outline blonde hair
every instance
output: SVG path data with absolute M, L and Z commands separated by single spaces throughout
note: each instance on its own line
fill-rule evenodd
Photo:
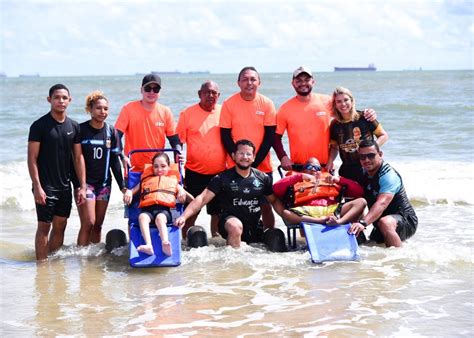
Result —
M 108 102 L 108 100 L 106 96 L 100 91 L 97 90 L 92 92 L 86 97 L 86 101 L 85 108 L 86 112 L 90 113 L 92 108 L 97 101 L 101 99 L 103 99 Z
M 352 107 L 350 113 L 351 117 L 351 121 L 355 121 L 359 119 L 359 115 L 357 111 L 356 110 L 356 102 L 354 97 L 351 91 L 348 89 L 344 87 L 336 87 L 332 95 L 332 108 L 331 106 L 333 116 L 337 121 L 341 123 L 345 121 L 341 113 L 337 110 L 336 105 L 336 96 L 342 94 L 344 94 L 350 97 L 352 103 Z

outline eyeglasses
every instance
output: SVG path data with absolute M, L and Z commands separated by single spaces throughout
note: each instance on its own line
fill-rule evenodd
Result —
M 238 155 L 244 157 L 244 156 L 247 157 L 252 157 L 253 155 L 252 153 L 248 152 L 239 152 L 241 151 L 235 153 Z
M 375 158 L 376 154 L 377 153 L 369 153 L 367 154 L 359 154 L 359 158 L 360 160 L 364 160 L 368 158 L 369 160 L 373 160 Z
M 304 167 L 305 170 L 311 170 L 320 171 L 321 169 L 322 168 L 318 165 L 308 164 L 307 163 Z
M 152 91 L 155 93 L 159 93 L 159 92 L 161 88 L 159 86 L 155 86 L 147 85 L 144 87 L 144 91 L 148 93 Z

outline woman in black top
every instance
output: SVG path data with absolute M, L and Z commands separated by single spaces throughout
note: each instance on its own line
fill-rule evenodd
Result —
M 114 128 L 105 122 L 109 112 L 109 108 L 108 99 L 100 91 L 94 91 L 86 97 L 86 111 L 91 114 L 91 119 L 81 124 L 80 125 L 80 135 L 82 150 L 86 167 L 86 181 L 87 185 L 86 198 L 86 203 L 77 207 L 81 222 L 81 227 L 78 235 L 77 244 L 81 246 L 100 242 L 102 225 L 104 220 L 109 201 L 111 190 L 111 171 L 113 172 L 116 182 L 123 193 L 125 189 L 121 166 L 121 150 L 119 138 Z
M 331 148 L 328 162 L 328 166 L 333 167 L 333 163 L 338 153 L 342 161 L 342 165 L 339 169 L 339 175 L 359 182 L 362 169 L 357 152 L 359 143 L 363 140 L 374 140 L 374 135 L 377 137 L 376 141 L 380 147 L 388 140 L 388 135 L 380 123 L 376 119 L 371 122 L 365 119 L 363 112 L 357 111 L 354 97 L 349 89 L 342 87 L 337 87 L 334 91 L 332 97 L 332 110 L 334 118 L 330 126 L 330 144 Z

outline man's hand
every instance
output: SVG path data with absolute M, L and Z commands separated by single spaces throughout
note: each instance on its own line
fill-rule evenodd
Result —
M 283 156 L 281 160 L 281 165 L 284 170 L 288 171 L 292 170 L 292 167 L 293 163 L 289 157 L 287 156 Z
M 85 203 L 86 201 L 86 189 L 81 187 L 77 191 L 77 196 L 76 203 L 77 205 L 81 205 Z
M 364 231 L 365 228 L 364 225 L 361 224 L 357 222 L 353 222 L 350 227 L 348 231 L 349 234 L 354 234 L 356 237 L 359 236 L 360 233 Z
M 376 120 L 377 116 L 376 112 L 373 109 L 369 108 L 370 109 L 365 109 L 363 114 L 365 119 L 370 122 Z
M 175 219 L 175 225 L 176 227 L 181 228 L 185 225 L 186 219 L 184 216 L 179 216 L 179 217 Z

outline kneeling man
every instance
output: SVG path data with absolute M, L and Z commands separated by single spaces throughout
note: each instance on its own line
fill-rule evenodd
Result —
M 219 217 L 218 229 L 221 236 L 227 240 L 227 244 L 235 248 L 239 248 L 242 240 L 248 243 L 257 242 L 263 242 L 263 233 L 259 223 L 261 215 L 260 197 L 265 196 L 277 213 L 281 216 L 284 208 L 281 202 L 273 195 L 272 182 L 269 176 L 251 166 L 255 159 L 255 146 L 250 140 L 238 140 L 236 144 L 236 151 L 231 155 L 236 164 L 236 166 L 217 175 L 211 180 L 206 189 L 187 206 L 182 216 L 176 219 L 176 226 L 182 227 L 187 219 L 196 213 L 216 196 L 221 200 L 222 213 Z
M 383 154 L 376 142 L 363 140 L 359 145 L 358 151 L 360 162 L 364 170 L 363 180 L 361 183 L 364 188 L 364 196 L 368 203 L 369 211 L 364 218 L 352 224 L 351 230 L 358 235 L 368 224 L 373 223 L 374 229 L 369 238 L 379 243 L 384 243 L 388 247 L 392 246 L 396 247 L 400 247 L 403 241 L 409 238 L 416 232 L 418 220 L 413 207 L 410 203 L 408 198 L 400 174 L 381 158 Z

